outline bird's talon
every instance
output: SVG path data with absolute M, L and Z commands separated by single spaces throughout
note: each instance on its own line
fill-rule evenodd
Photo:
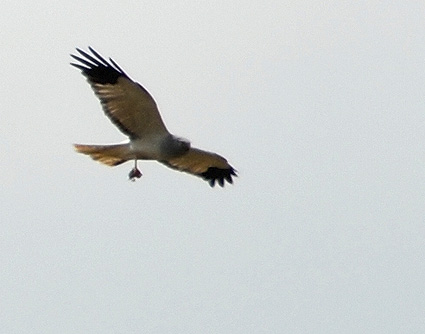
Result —
M 136 179 L 136 178 L 140 178 L 142 175 L 142 174 L 138 168 L 136 167 L 135 167 L 130 171 L 129 176 L 129 181 L 130 179 L 133 183 Z

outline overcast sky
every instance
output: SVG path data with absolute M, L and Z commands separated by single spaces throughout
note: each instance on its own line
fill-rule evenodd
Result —
M 0 6 L 0 90 L 0 333 L 425 333 L 425 3 L 421 1 L 90 1 L 22 1 L 4 1 Z M 71 143 L 114 143 L 127 139 L 105 118 L 99 103 L 80 72 L 68 65 L 75 47 L 86 49 L 88 45 L 113 60 L 154 95 L 169 131 L 192 141 L 192 145 L 224 155 L 240 174 L 233 185 L 212 188 L 201 179 L 166 168 L 155 162 L 140 162 L 143 177 L 134 183 L 127 180 L 131 162 L 111 169 L 74 152 Z

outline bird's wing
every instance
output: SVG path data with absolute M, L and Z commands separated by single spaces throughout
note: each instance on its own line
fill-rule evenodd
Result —
M 225 180 L 230 183 L 233 183 L 232 176 L 237 176 L 234 168 L 228 163 L 226 159 L 217 154 L 193 148 L 191 148 L 186 153 L 178 157 L 172 158 L 168 160 L 160 162 L 171 168 L 198 176 L 209 182 L 210 186 L 214 187 L 216 180 L 220 186 L 223 187 Z
M 100 100 L 105 113 L 114 124 L 124 133 L 132 139 L 148 137 L 154 135 L 169 134 L 162 120 L 155 102 L 150 93 L 139 84 L 131 80 L 123 70 L 110 58 L 108 62 L 90 47 L 91 55 L 77 48 L 81 56 L 70 55 L 80 63 L 70 63 L 74 66 L 81 70 L 83 74 L 87 79 L 95 93 Z

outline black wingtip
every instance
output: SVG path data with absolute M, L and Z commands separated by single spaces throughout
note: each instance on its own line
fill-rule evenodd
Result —
M 115 84 L 120 76 L 128 77 L 124 71 L 113 61 L 109 62 L 90 46 L 88 48 L 92 55 L 87 52 L 76 47 L 76 51 L 80 54 L 78 55 L 71 54 L 71 57 L 79 63 L 71 63 L 71 65 L 81 70 L 84 75 L 91 81 L 95 83 L 106 84 Z
M 214 187 L 216 182 L 222 187 L 224 187 L 226 181 L 232 185 L 233 181 L 232 176 L 233 176 L 237 177 L 236 170 L 232 167 L 231 167 L 227 169 L 223 169 L 215 167 L 209 167 L 207 171 L 201 174 L 201 175 L 204 180 L 208 181 L 210 186 Z

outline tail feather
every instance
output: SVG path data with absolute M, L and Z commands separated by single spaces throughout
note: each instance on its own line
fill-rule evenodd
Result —
M 123 163 L 132 158 L 129 153 L 129 144 L 105 145 L 90 145 L 74 144 L 76 151 L 83 154 L 89 155 L 92 159 L 109 166 L 116 166 Z

